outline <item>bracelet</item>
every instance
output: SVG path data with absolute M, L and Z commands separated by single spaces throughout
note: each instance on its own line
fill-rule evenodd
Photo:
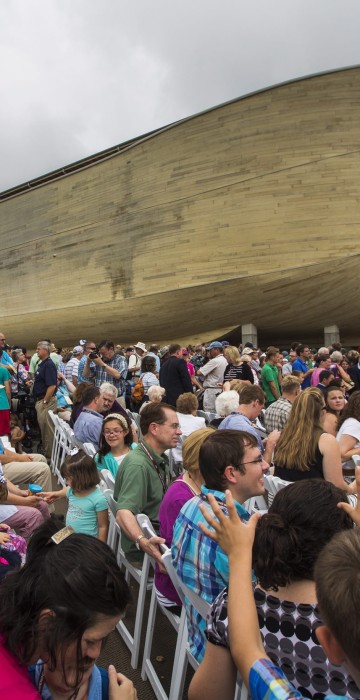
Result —
M 135 541 L 135 545 L 138 550 L 141 551 L 140 542 L 143 538 L 147 539 L 145 535 L 144 534 L 140 534 L 136 539 Z

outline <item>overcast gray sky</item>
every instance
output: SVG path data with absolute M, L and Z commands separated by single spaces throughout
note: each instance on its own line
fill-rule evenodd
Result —
M 360 0 L 209 0 L 51 0 L 3 0 L 0 4 L 0 191 L 16 185 L 153 129 L 250 92 L 279 82 L 313 73 L 360 63 Z

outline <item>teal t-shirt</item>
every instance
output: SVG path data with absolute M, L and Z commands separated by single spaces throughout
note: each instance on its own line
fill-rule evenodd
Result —
M 0 391 L 0 410 L 6 410 L 10 408 L 9 403 L 5 389 L 6 388 L 1 388 Z M 7 369 L 0 367 L 0 385 L 4 385 L 5 381 L 10 380 L 11 380 L 11 376 Z
M 106 498 L 103 493 L 97 487 L 89 494 L 83 497 L 76 496 L 70 486 L 66 493 L 68 500 L 68 509 L 66 517 L 66 525 L 74 528 L 75 532 L 90 535 L 97 537 L 98 533 L 97 513 L 108 509 Z

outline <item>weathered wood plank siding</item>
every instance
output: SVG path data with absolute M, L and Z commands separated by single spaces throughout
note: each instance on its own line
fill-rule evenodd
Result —
M 121 342 L 209 337 L 240 324 L 252 322 L 264 333 L 306 335 L 325 325 L 338 324 L 344 339 L 355 340 L 360 309 L 359 269 L 360 233 L 360 67 L 303 79 L 248 96 L 196 116 L 139 141 L 109 159 L 1 202 L 0 222 L 2 298 L 2 323 L 9 337 L 32 345 L 45 333 L 58 342 L 71 343 L 82 337 L 110 336 Z

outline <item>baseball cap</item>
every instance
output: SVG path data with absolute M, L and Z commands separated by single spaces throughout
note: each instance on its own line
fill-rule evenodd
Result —
M 217 349 L 222 349 L 223 347 L 222 343 L 218 341 L 212 341 L 206 348 L 206 350 Z

